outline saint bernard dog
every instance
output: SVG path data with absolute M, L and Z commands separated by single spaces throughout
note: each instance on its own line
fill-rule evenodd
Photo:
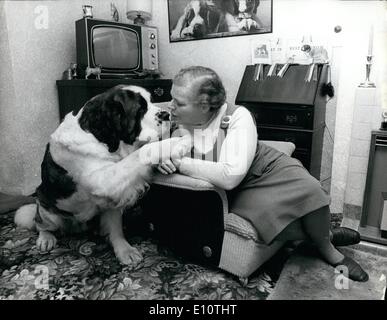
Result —
M 260 0 L 191 0 L 186 5 L 183 13 L 179 18 L 171 33 L 171 39 L 174 40 L 188 38 L 201 38 L 213 33 L 248 31 L 261 27 L 256 16 Z
M 261 26 L 256 16 L 258 7 L 260 3 L 260 0 L 233 0 L 233 10 L 232 14 L 237 25 L 237 29 L 241 31 L 248 31 L 257 29 Z M 233 22 L 229 22 L 230 25 L 233 25 Z
M 150 93 L 142 87 L 119 85 L 91 99 L 81 108 L 77 114 L 69 113 L 50 138 L 41 166 L 41 183 L 36 190 L 36 204 L 27 205 L 18 209 L 15 215 L 16 226 L 37 230 L 39 234 L 37 241 L 38 250 L 46 252 L 54 248 L 57 241 L 53 232 L 81 232 L 87 230 L 87 223 L 97 216 L 100 218 L 101 234 L 108 236 L 116 256 L 121 263 L 137 265 L 142 259 L 141 253 L 129 244 L 124 237 L 122 225 L 122 217 L 123 209 L 134 205 L 149 189 L 157 164 L 165 159 L 186 153 L 191 146 L 185 138 L 173 138 L 159 141 L 164 129 L 169 127 L 162 124 L 169 119 L 169 113 L 151 104 Z M 153 152 L 161 148 L 168 151 L 160 153 Z M 173 141 L 173 152 L 169 152 L 167 145 L 170 149 Z

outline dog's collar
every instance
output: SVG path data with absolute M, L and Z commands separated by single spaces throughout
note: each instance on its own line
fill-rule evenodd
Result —
M 250 13 L 242 12 L 244 13 L 239 13 L 238 18 L 238 19 L 242 20 L 243 19 L 252 19 L 252 14 Z

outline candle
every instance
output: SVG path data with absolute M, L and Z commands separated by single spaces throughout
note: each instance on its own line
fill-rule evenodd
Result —
M 374 31 L 373 29 L 373 25 L 371 25 L 369 36 L 369 40 L 368 55 L 371 56 L 372 56 L 373 44 L 373 38 L 374 34 L 373 36 Z

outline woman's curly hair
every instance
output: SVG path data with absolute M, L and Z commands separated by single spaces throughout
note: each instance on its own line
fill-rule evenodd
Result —
M 180 70 L 175 77 L 173 81 L 174 84 L 179 84 L 183 83 L 196 84 L 198 85 L 197 90 L 197 102 L 199 105 L 208 104 L 212 110 L 218 109 L 226 102 L 226 91 L 220 78 L 217 73 L 213 70 L 209 68 L 201 66 L 191 66 Z

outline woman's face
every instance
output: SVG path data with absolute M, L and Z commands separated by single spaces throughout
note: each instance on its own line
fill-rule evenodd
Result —
M 209 108 L 198 105 L 197 100 L 196 89 L 191 85 L 185 85 L 173 84 L 171 91 L 172 101 L 170 108 L 173 122 L 175 120 L 178 124 L 189 125 L 199 125 L 205 123 L 210 118 Z

